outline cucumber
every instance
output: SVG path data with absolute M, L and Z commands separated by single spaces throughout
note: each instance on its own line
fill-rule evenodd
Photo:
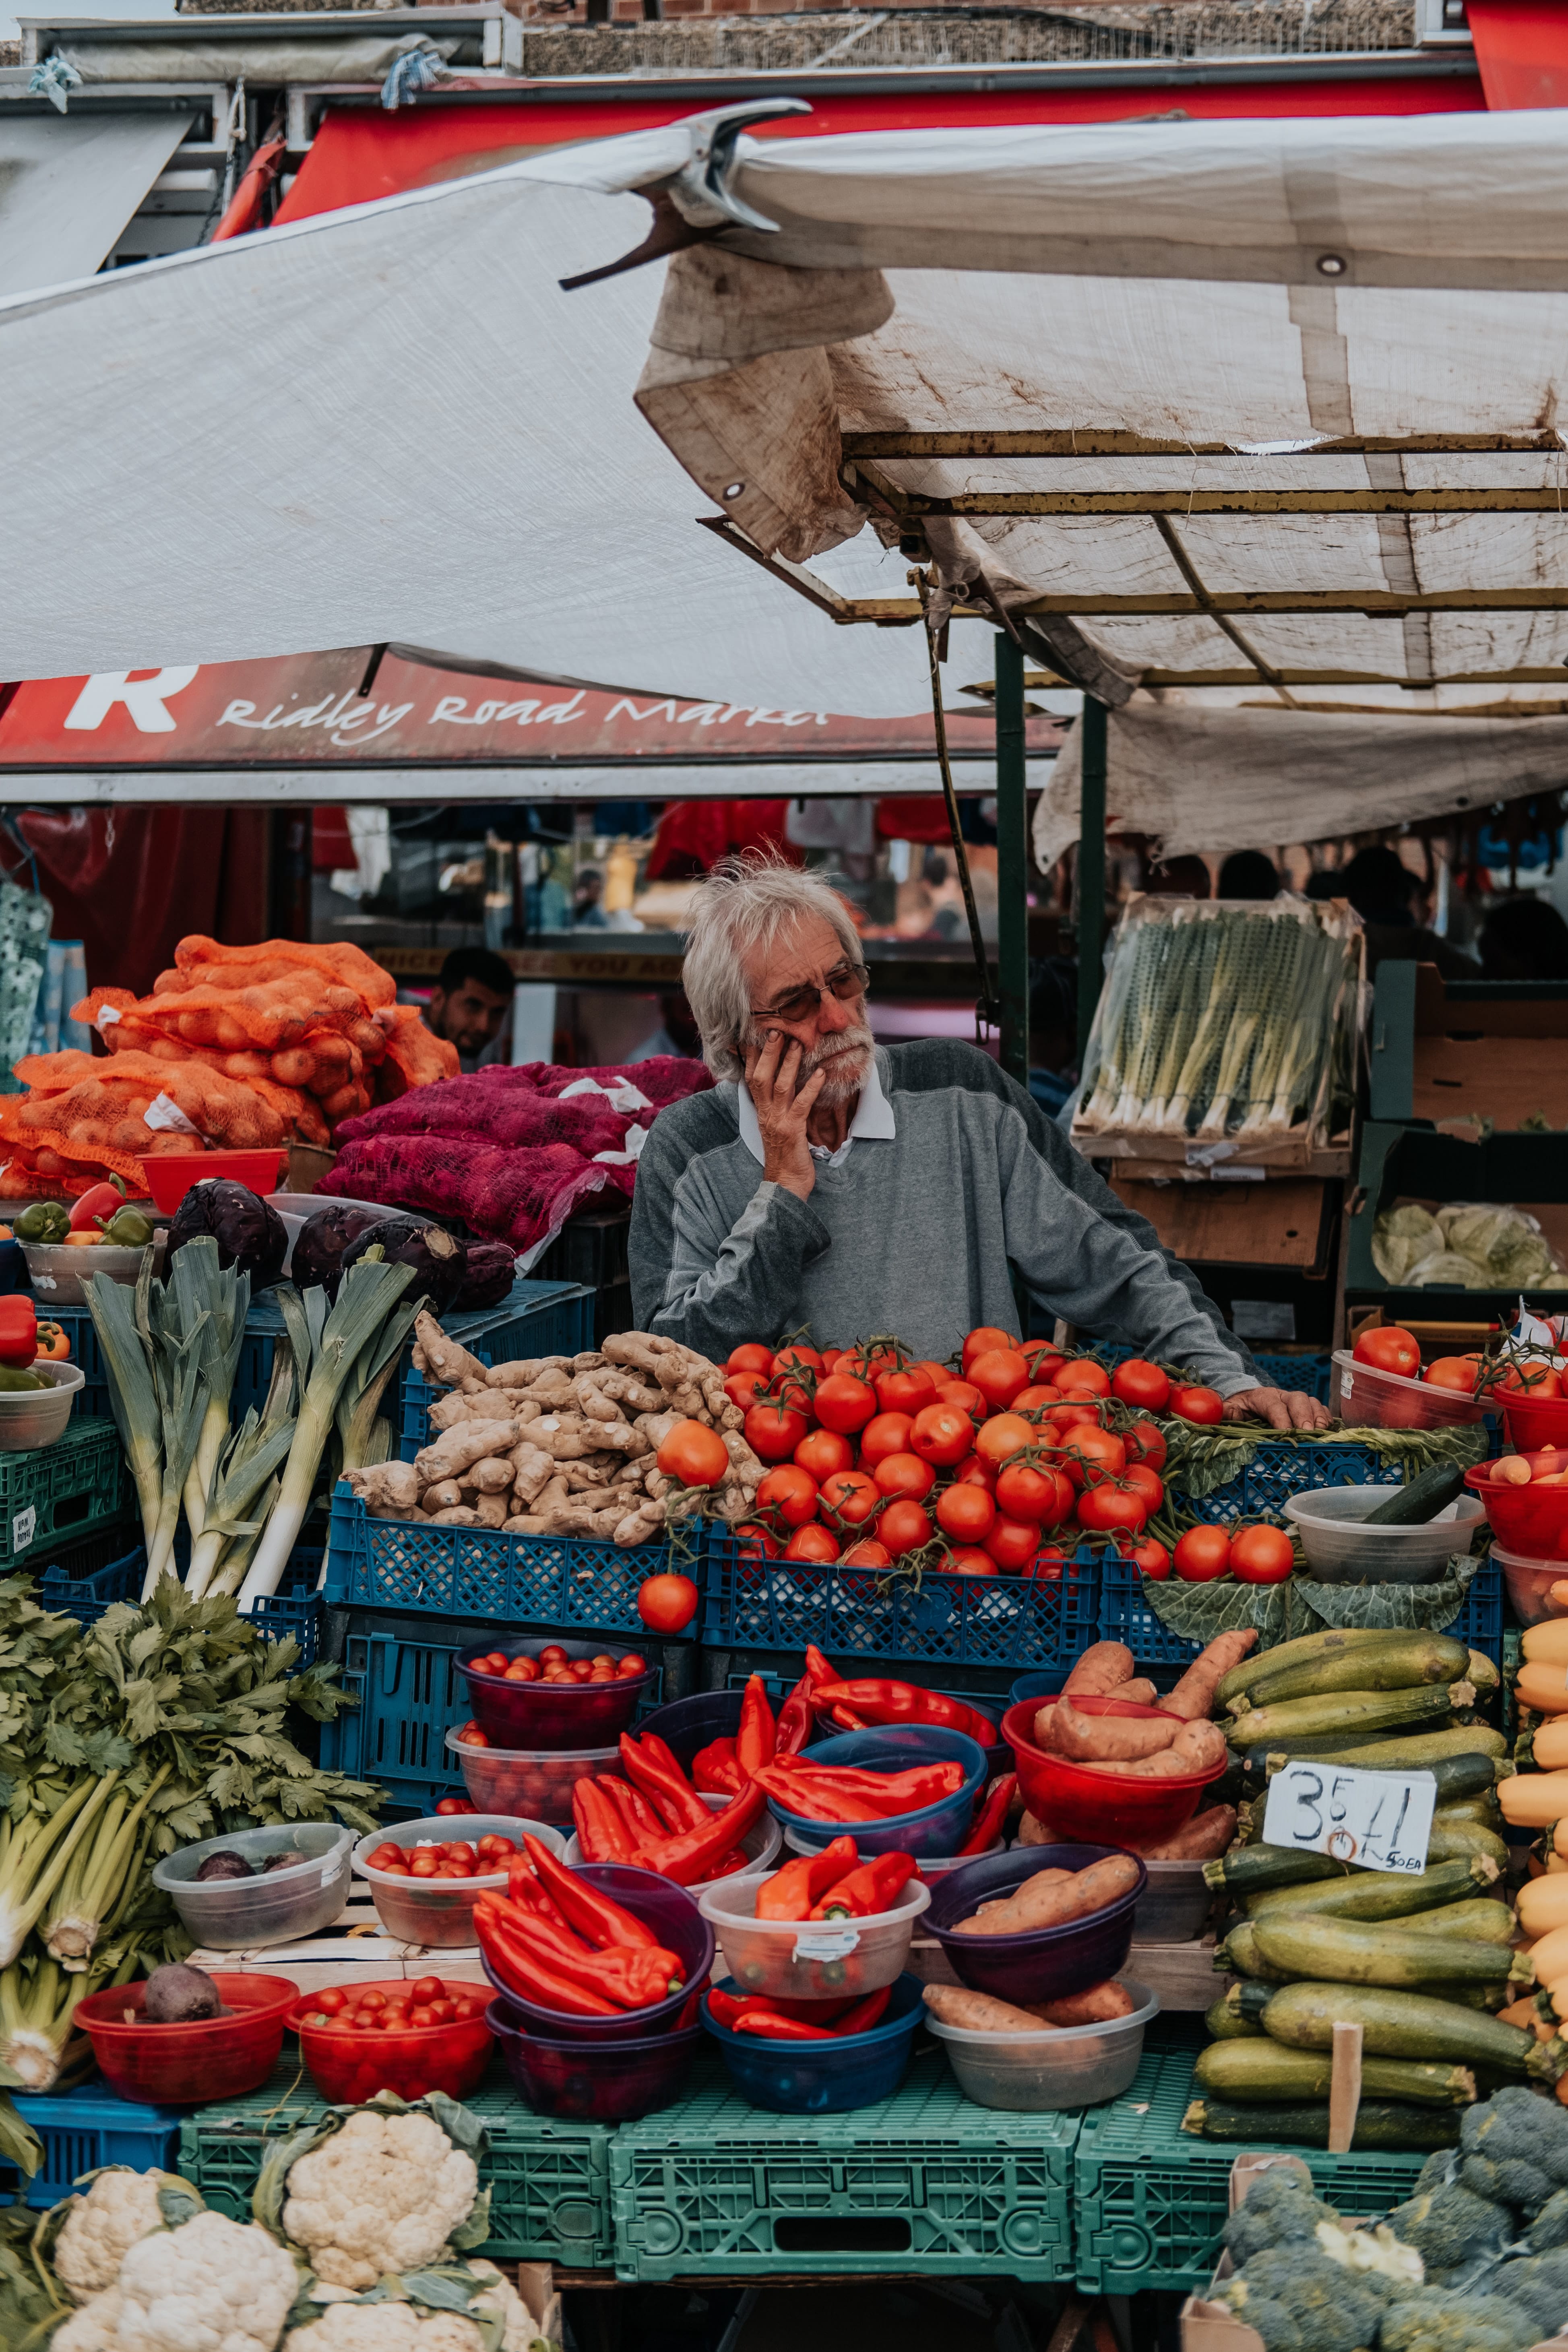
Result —
M 1365 1732 L 1395 1727 L 1413 1734 L 1445 1724 L 1453 1709 L 1468 1706 L 1475 1695 L 1467 1682 L 1384 1691 L 1355 1689 L 1316 1696 L 1300 1697 L 1251 1709 L 1227 1728 L 1226 1737 L 1233 1748 L 1251 1746 L 1262 1738 L 1288 1752 L 1292 1737 L 1340 1733 L 1348 1747 L 1363 1738 Z
M 1308 1980 L 1283 1987 L 1271 1997 L 1262 2016 L 1268 2034 L 1289 2046 L 1331 2052 L 1335 2021 L 1362 2024 L 1364 2052 L 1371 2054 L 1494 2067 L 1512 2079 L 1534 2078 L 1552 2084 L 1568 2066 L 1568 2046 L 1560 2038 L 1542 2043 L 1530 2032 L 1434 1993 Z
M 1271 2048 L 1276 2046 L 1268 2043 L 1261 2024 L 1253 2017 L 1240 2013 L 1230 2007 L 1230 1993 L 1225 1993 L 1216 1999 L 1205 2016 L 1205 2027 L 1213 2041 L 1216 2042 L 1245 2039 L 1262 2042 Z
M 1468 1677 L 1470 1655 L 1468 1646 L 1441 1633 L 1410 1633 L 1374 1648 L 1350 1649 L 1336 1656 L 1300 1661 L 1262 1676 L 1228 1703 L 1231 1714 L 1243 1717 L 1240 1727 L 1245 1732 L 1248 1713 L 1281 1702 L 1325 1696 L 1331 1693 L 1370 1691 L 1390 1692 L 1438 1684 L 1449 1685 Z
M 1211 1890 L 1229 1892 L 1238 1897 L 1268 1888 L 1348 1877 L 1348 1866 L 1323 1854 L 1264 1844 L 1254 1844 L 1239 1850 L 1233 1849 L 1204 1864 L 1203 1878 Z
M 1514 1912 L 1505 1901 L 1472 1896 L 1419 1915 L 1409 1923 L 1413 1930 L 1423 1934 L 1450 1935 L 1509 1950 L 1518 1927 Z
M 1401 1989 L 1415 1988 L 1437 1981 L 1489 1984 L 1508 1971 L 1495 1944 L 1384 1923 L 1370 1924 L 1282 1911 L 1247 1923 L 1252 1931 L 1252 1948 L 1266 1968 L 1289 1977 Z
M 1264 2034 L 1258 2040 L 1217 2042 L 1201 2053 L 1194 2066 L 1194 2082 L 1201 2091 L 1226 2101 L 1327 2100 L 1331 2092 L 1331 2053 L 1288 2048 Z M 1466 2068 L 1426 2062 L 1370 2057 L 1363 2061 L 1363 2095 L 1373 2099 L 1403 2099 L 1425 2105 L 1458 2106 L 1475 2103 L 1475 2075 Z
M 1209 2139 L 1327 2147 L 1331 2112 L 1327 2103 L 1251 2106 L 1226 2105 L 1212 2100 L 1192 2102 L 1184 2116 L 1181 2130 Z M 1352 2141 L 1353 2151 L 1372 2149 L 1436 2152 L 1458 2145 L 1459 2119 L 1456 2112 L 1391 2102 L 1363 2102 L 1358 2111 Z
M 1247 1916 L 1259 1919 L 1283 1910 L 1362 1920 L 1419 1917 L 1442 1906 L 1464 1906 L 1482 1887 L 1493 1884 L 1499 1873 L 1494 1863 L 1472 1857 L 1413 1874 L 1393 1872 L 1358 1871 L 1337 1882 L 1276 1886 L 1247 1898 Z M 1508 1916 L 1507 1906 L 1497 1906 Z
M 1512 1774 L 1512 1767 L 1502 1764 L 1507 1747 L 1502 1735 L 1484 1725 L 1430 1731 L 1403 1738 L 1359 1742 L 1350 1741 L 1330 1752 L 1316 1754 L 1309 1759 L 1313 1762 L 1352 1764 L 1366 1769 L 1401 1771 L 1431 1769 L 1436 1780 L 1436 1801 L 1440 1805 L 1468 1794 L 1479 1793 Z M 1293 1757 L 1294 1748 L 1276 1742 L 1279 1766 Z M 1270 1756 L 1270 1778 L 1278 1766 Z
M 1464 1492 L 1465 1469 L 1447 1465 L 1433 1465 L 1404 1486 L 1391 1489 L 1388 1497 L 1375 1506 L 1360 1526 L 1412 1526 L 1428 1523 Z
M 1344 1628 L 1331 1629 L 1299 1638 L 1250 1655 L 1223 1675 L 1215 1689 L 1216 1703 L 1228 1706 L 1231 1700 L 1261 1677 L 1309 1658 L 1334 1657 L 1350 1648 L 1364 1648 L 1405 1637 L 1404 1630 Z

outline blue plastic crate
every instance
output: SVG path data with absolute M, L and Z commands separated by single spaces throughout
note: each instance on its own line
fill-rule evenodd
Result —
M 374 1518 L 341 1482 L 331 1503 L 330 1555 L 325 1596 L 329 1604 L 478 1621 L 477 1633 L 489 1626 L 536 1626 L 564 1634 L 595 1633 L 643 1637 L 646 1632 L 635 1603 L 643 1580 L 668 1565 L 668 1547 L 663 1542 L 630 1547 L 605 1540 L 517 1536 L 484 1529 Z M 698 1558 L 690 1572 L 700 1583 L 703 1548 L 700 1538 Z
M 1385 1463 L 1370 1448 L 1345 1444 L 1314 1445 L 1281 1441 L 1261 1443 L 1240 1475 L 1202 1496 L 1191 1496 L 1181 1487 L 1178 1472 L 1168 1478 L 1170 1498 L 1177 1511 L 1213 1524 L 1262 1515 L 1279 1519 L 1288 1498 L 1307 1490 L 1336 1486 L 1400 1485 L 1405 1475 L 1397 1463 Z
M 37 1595 L 42 1606 L 74 1617 L 84 1626 L 94 1624 L 114 1602 L 139 1602 L 146 1569 L 146 1550 L 140 1545 L 124 1556 L 81 1578 L 71 1579 L 57 1565 L 44 1570 Z M 324 1603 L 316 1588 L 322 1555 L 319 1548 L 299 1547 L 292 1557 L 279 1593 L 258 1602 L 250 1612 L 268 1638 L 282 1639 L 291 1635 L 300 1642 L 301 1667 L 313 1664 L 320 1651 Z M 180 1567 L 183 1546 L 176 1546 L 176 1565 Z
M 429 1815 L 440 1798 L 466 1794 L 461 1769 L 445 1745 L 447 1732 L 468 1719 L 472 1711 L 467 1684 L 455 1664 L 459 1652 L 473 1648 L 489 1628 L 478 1627 L 456 1640 L 450 1628 L 418 1636 L 384 1631 L 348 1632 L 340 1680 L 359 1703 L 320 1727 L 320 1765 L 384 1785 L 394 1806 Z M 663 1667 L 657 1666 L 638 1712 L 647 1712 L 660 1703 L 664 1682 Z
M 1144 1578 L 1133 1564 L 1108 1551 L 1102 1564 L 1098 1638 L 1123 1643 L 1141 1664 L 1185 1666 L 1199 1654 L 1204 1643 L 1180 1637 L 1167 1631 L 1147 1601 Z M 1501 1670 L 1503 1607 L 1500 1570 L 1489 1559 L 1472 1580 L 1457 1620 L 1443 1631 L 1488 1655 Z
M 442 1327 L 449 1339 L 461 1344 L 487 1366 L 552 1355 L 574 1355 L 594 1346 L 595 1292 L 587 1285 L 518 1280 L 508 1301 L 483 1315 L 442 1317 Z M 442 1391 L 407 1366 L 402 1376 L 399 1402 L 400 1454 L 406 1461 L 429 1441 L 428 1407 Z
M 1333 1370 L 1331 1353 L 1296 1356 L 1274 1354 L 1249 1349 L 1264 1382 L 1289 1391 L 1302 1391 L 1328 1405 Z
M 20 2174 L 0 2165 L 0 2179 L 8 2179 L 30 2208 L 50 2208 L 71 2193 L 73 2182 L 85 2173 L 110 2164 L 126 2165 L 136 2170 L 175 2169 L 178 2141 L 184 2110 L 136 2104 L 116 2098 L 101 2082 L 97 2081 L 62 2095 L 13 2095 L 16 2110 L 42 2141 L 44 2155 L 39 2170 L 24 2184 Z
M 745 1556 L 733 1536 L 710 1534 L 707 1548 L 701 1622 L 704 1646 L 800 1650 L 814 1643 L 837 1664 L 870 1659 L 1023 1669 L 1068 1664 L 1095 1641 L 1100 1573 L 1096 1555 L 1085 1546 L 1064 1565 L 1061 1580 L 926 1574 L 919 1585 L 873 1570 Z

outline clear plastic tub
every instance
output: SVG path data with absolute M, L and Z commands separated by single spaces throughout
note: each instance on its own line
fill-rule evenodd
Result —
M 1510 1606 L 1521 1625 L 1526 1627 L 1552 1619 L 1568 1616 L 1568 1560 L 1544 1560 L 1512 1553 L 1493 1543 L 1491 1558 L 1501 1569 Z M 1561 1584 L 1565 1598 L 1561 1602 L 1552 1599 L 1552 1590 Z
M 1330 1403 L 1345 1424 L 1354 1427 L 1385 1427 L 1421 1430 L 1473 1425 L 1485 1418 L 1488 1402 L 1417 1379 L 1408 1378 L 1355 1360 L 1352 1351 L 1342 1349 L 1334 1352 Z
M 1299 1532 L 1310 1572 L 1320 1580 L 1331 1584 L 1428 1583 L 1441 1580 L 1450 1556 L 1468 1553 L 1484 1515 L 1479 1499 L 1464 1494 L 1431 1520 L 1419 1525 L 1363 1528 L 1359 1523 L 1394 1491 L 1386 1486 L 1346 1486 L 1302 1492 L 1288 1498 L 1283 1510 Z
M 49 1384 L 36 1391 L 0 1391 L 0 1452 L 37 1450 L 54 1443 L 64 1433 L 69 1421 L 76 1393 L 85 1386 L 85 1376 L 76 1364 L 37 1360 L 30 1369 Z
M 994 2109 L 1019 2112 L 1069 2110 L 1103 2103 L 1125 2093 L 1135 2076 L 1142 2055 L 1145 2030 L 1159 2011 L 1159 1997 L 1141 1983 L 1125 1977 L 1120 1980 L 1137 2005 L 1131 2015 L 1105 2023 L 1071 2028 L 1040 2029 L 1039 2033 L 983 2033 L 949 2025 L 928 2012 L 927 2028 L 942 2043 L 963 2094 L 973 2103 Z
M 462 1741 L 456 1727 L 447 1734 L 445 1746 L 459 1765 L 469 1799 L 483 1810 L 529 1816 L 567 1829 L 573 1822 L 572 1794 L 578 1780 L 619 1769 L 618 1745 L 602 1748 L 522 1750 L 475 1747 Z
M 767 1871 L 776 1864 L 783 1843 L 783 1832 L 777 1821 L 765 1814 L 741 1838 L 741 1848 L 747 1857 L 747 1870 L 743 1874 L 738 1871 L 726 1874 L 727 1879 L 749 1876 Z M 575 1831 L 567 1842 L 563 1858 L 569 1867 L 577 1867 L 584 1859 Z M 721 1811 L 731 1800 L 726 1797 L 703 1793 L 703 1801 L 713 1813 Z M 724 1884 L 726 1879 L 711 1879 L 694 1883 L 685 1890 L 697 1898 L 708 1886 Z
M 82 1284 L 92 1276 L 102 1275 L 121 1285 L 133 1287 L 139 1277 L 145 1249 L 108 1245 L 23 1243 L 30 1283 L 39 1312 L 61 1307 L 85 1307 L 88 1300 Z M 160 1230 L 153 1242 L 154 1276 L 162 1276 L 167 1246 L 167 1232 Z
M 1215 1897 L 1204 1880 L 1205 1861 L 1145 1859 L 1149 1885 L 1135 1907 L 1132 1934 L 1134 1942 L 1186 1942 L 1199 1937 Z
M 899 1977 L 882 2022 L 867 2032 L 821 2042 L 783 2042 L 730 2031 L 714 2021 L 704 1998 L 701 2021 L 715 2042 L 736 2089 L 752 2105 L 776 2112 L 804 2115 L 847 2112 L 880 2103 L 897 2089 L 906 2069 L 915 2032 L 926 2017 L 919 1979 L 908 1974 Z M 739 1993 L 743 1988 L 727 1981 L 718 1989 Z
M 565 1846 L 559 1831 L 537 1820 L 498 1814 L 473 1813 L 458 1816 L 437 1816 L 400 1822 L 361 1840 L 353 1855 L 353 1871 L 370 1884 L 378 1916 L 390 1936 L 406 1944 L 433 1948 L 474 1948 L 476 1941 L 471 1913 L 481 1893 L 506 1891 L 507 1869 L 462 1880 L 402 1878 L 369 1865 L 366 1857 L 389 1842 L 412 1849 L 464 1840 L 473 1844 L 489 1833 L 510 1837 L 520 1846 L 525 1833 L 535 1836 L 559 1857 Z
M 918 1879 L 910 1882 L 904 1899 L 889 1912 L 857 1920 L 806 1922 L 759 1921 L 755 1916 L 757 1895 L 765 1873 L 718 1881 L 703 1891 L 698 1906 L 711 1927 L 738 1992 L 809 2000 L 862 1997 L 893 1981 L 905 1969 L 915 1922 L 931 1902 L 931 1889 Z
M 331 1924 L 342 1914 L 350 1890 L 353 1832 L 334 1823 L 303 1822 L 258 1828 L 208 1839 L 184 1848 L 156 1863 L 152 1873 L 154 1886 L 172 1898 L 182 1922 L 200 1949 L 247 1950 L 299 1939 Z M 270 1856 L 295 1850 L 306 1858 L 293 1866 L 247 1878 L 199 1881 L 195 1875 L 206 1857 L 221 1851 L 239 1853 L 255 1868 Z

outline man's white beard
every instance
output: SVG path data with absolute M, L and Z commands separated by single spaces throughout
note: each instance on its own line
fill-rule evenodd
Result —
M 841 1103 L 861 1090 L 869 1073 L 875 1041 L 869 1027 L 862 1025 L 838 1033 L 831 1041 L 821 1041 L 804 1060 L 800 1078 L 801 1086 L 820 1067 L 827 1072 L 816 1102 L 819 1108 Z

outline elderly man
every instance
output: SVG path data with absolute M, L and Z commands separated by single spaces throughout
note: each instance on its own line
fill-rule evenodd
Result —
M 737 1343 L 805 1329 L 818 1345 L 894 1333 L 918 1354 L 945 1358 L 976 1325 L 1018 1328 L 1012 1271 L 1044 1307 L 1094 1336 L 1191 1369 L 1225 1399 L 1226 1417 L 1262 1416 L 1278 1428 L 1322 1426 L 1330 1417 L 1311 1397 L 1267 1387 L 1189 1271 L 1162 1250 L 1152 1228 L 1123 1206 L 1019 1087 L 974 1046 L 931 1040 L 878 1049 L 867 1023 L 859 940 L 842 902 L 821 882 L 754 857 L 721 866 L 703 888 L 690 927 L 682 978 L 718 1087 L 671 1107 L 655 1121 L 638 1165 L 630 1238 L 635 1319 L 721 1361 Z

